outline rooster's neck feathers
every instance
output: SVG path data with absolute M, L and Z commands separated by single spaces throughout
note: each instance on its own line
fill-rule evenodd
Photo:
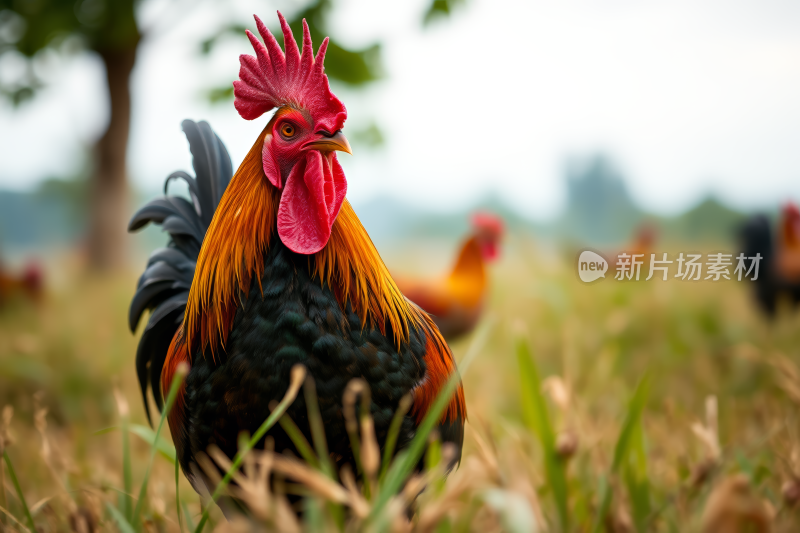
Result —
M 287 105 L 308 111 L 314 119 L 316 125 L 332 133 L 341 129 L 347 116 L 345 106 L 330 90 L 328 79 L 324 71 L 323 63 L 329 40 L 325 37 L 315 59 L 308 24 L 303 19 L 303 50 L 301 55 L 291 30 L 284 17 L 278 12 L 284 38 L 285 54 L 270 31 L 258 17 L 254 15 L 258 31 L 264 41 L 264 45 L 248 30 L 247 35 L 255 51 L 256 56 L 240 55 L 240 79 L 234 82 L 235 106 L 240 115 L 247 120 L 252 120 L 274 108 Z
M 263 171 L 261 151 L 265 136 L 270 130 L 269 124 L 260 135 L 232 179 L 217 208 L 202 245 L 188 299 L 184 324 L 184 335 L 190 354 L 210 346 L 213 353 L 217 345 L 224 346 L 237 309 L 248 292 L 254 278 L 259 284 L 264 265 L 264 256 L 274 238 L 280 191 L 269 182 Z M 384 333 L 386 326 L 390 327 L 398 343 L 408 341 L 408 324 L 422 325 L 426 323 L 424 314 L 404 297 L 393 280 L 375 247 L 349 203 L 345 200 L 332 229 L 331 237 L 325 248 L 310 257 L 309 267 L 316 278 L 333 288 L 342 308 L 349 302 L 365 324 L 374 324 Z
M 231 180 L 217 207 L 202 244 L 187 303 L 184 321 L 184 336 L 191 355 L 198 346 L 203 349 L 210 344 L 213 351 L 218 341 L 224 346 L 234 318 L 240 293 L 247 294 L 253 277 L 260 281 L 260 273 L 263 268 L 263 258 L 273 234 L 280 196 L 279 191 L 272 186 L 264 175 L 261 158 L 261 147 L 270 128 L 265 128 Z

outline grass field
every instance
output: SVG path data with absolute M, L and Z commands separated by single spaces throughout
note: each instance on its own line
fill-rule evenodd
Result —
M 463 376 L 469 413 L 464 455 L 460 468 L 443 481 L 440 456 L 448 451 L 433 445 L 426 478 L 412 478 L 399 498 L 389 488 L 406 479 L 397 461 L 385 476 L 379 476 L 368 434 L 360 437 L 365 485 L 354 489 L 351 477 L 327 472 L 316 441 L 310 447 L 312 468 L 257 453 L 259 464 L 304 482 L 302 488 L 288 483 L 284 489 L 312 491 L 304 524 L 298 526 L 283 507 L 281 494 L 248 494 L 271 503 L 254 513 L 260 527 L 280 531 L 315 530 L 524 531 L 673 531 L 677 532 L 800 531 L 800 513 L 791 505 L 800 498 L 800 428 L 797 415 L 800 402 L 800 316 L 786 309 L 771 324 L 752 306 L 747 282 L 617 282 L 610 278 L 591 285 L 582 285 L 564 256 L 516 238 L 493 273 L 493 288 L 481 332 L 452 345 L 457 359 L 472 359 Z M 147 425 L 133 366 L 137 338 L 127 330 L 127 307 L 136 275 L 105 279 L 92 278 L 69 272 L 41 303 L 13 302 L 0 312 L 0 392 L 5 438 L 1 523 L 11 530 L 29 530 L 31 519 L 40 531 L 146 530 L 173 531 L 195 529 L 201 513 L 200 501 L 182 475 L 179 482 L 180 505 L 176 505 L 174 471 L 167 428 L 144 491 L 140 490 L 152 456 Z M 257 526 L 240 522 L 226 523 L 216 507 L 210 509 L 210 525 L 223 530 L 246 530 Z M 417 516 L 408 524 L 402 497 L 424 485 L 428 487 L 417 500 Z

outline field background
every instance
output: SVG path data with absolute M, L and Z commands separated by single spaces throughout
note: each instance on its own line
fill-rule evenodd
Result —
M 540 242 L 521 232 L 507 237 L 502 258 L 492 269 L 492 288 L 483 322 L 489 321 L 486 341 L 463 378 L 469 413 L 464 460 L 441 494 L 459 487 L 458 502 L 482 501 L 468 523 L 459 523 L 464 507 L 445 514 L 448 530 L 528 530 L 531 512 L 541 530 L 562 531 L 557 502 L 549 485 L 541 441 L 525 422 L 516 341 L 526 339 L 543 381 L 542 387 L 566 472 L 570 531 L 592 531 L 607 479 L 613 497 L 603 526 L 609 531 L 738 531 L 729 524 L 750 521 L 749 531 L 797 531 L 800 521 L 793 507 L 800 462 L 797 416 L 800 395 L 797 314 L 786 307 L 769 323 L 751 303 L 748 282 L 616 281 L 611 278 L 589 285 L 581 284 L 573 268 L 574 252 Z M 130 423 L 147 426 L 133 365 L 137 337 L 127 330 L 127 306 L 135 285 L 136 273 L 103 278 L 83 274 L 77 259 L 66 256 L 61 259 L 62 279 L 53 280 L 42 303 L 15 300 L 0 311 L 0 404 L 14 408 L 8 429 L 12 441 L 6 449 L 36 522 L 45 531 L 64 530 L 74 513 L 85 513 L 103 529 L 115 529 L 103 502 L 118 502 L 123 484 L 122 444 L 119 430 L 121 409 L 130 409 Z M 149 530 L 177 531 L 173 464 L 158 454 L 147 494 L 145 527 Z M 455 243 L 433 244 L 387 252 L 387 263 L 398 273 L 447 267 Z M 646 375 L 648 392 L 634 440 L 619 470 L 610 476 L 616 445 L 636 386 Z M 131 437 L 134 488 L 141 482 L 150 452 L 148 444 L 135 435 Z M 183 478 L 179 490 L 191 516 L 200 515 L 199 499 Z M 20 518 L 20 506 L 6 469 L 5 506 Z M 459 361 L 474 339 L 467 338 L 452 345 Z M 474 498 L 497 489 L 500 500 Z M 718 423 L 708 410 L 716 402 Z M 224 525 L 216 509 L 211 521 Z M 714 519 L 729 525 L 714 530 Z
M 769 321 L 753 304 L 750 282 L 614 281 L 581 284 L 574 268 L 583 245 L 613 255 L 652 230 L 655 252 L 738 253 L 741 226 L 751 215 L 766 215 L 777 243 L 777 221 L 800 196 L 800 4 L 782 1 L 700 2 L 425 0 L 379 3 L 367 0 L 234 0 L 207 3 L 172 0 L 0 0 L 0 512 L 0 532 L 198 532 L 205 515 L 217 531 L 521 532 L 800 532 L 800 327 L 800 316 L 787 302 Z M 503 217 L 507 233 L 479 329 L 451 346 L 462 370 L 469 417 L 462 465 L 443 480 L 446 448 L 421 429 L 413 447 L 380 475 L 367 415 L 361 418 L 359 483 L 327 467 L 321 436 L 301 452 L 307 464 L 262 450 L 249 456 L 275 472 L 273 485 L 238 479 L 239 500 L 249 498 L 252 520 L 227 523 L 216 506 L 205 507 L 181 474 L 176 484 L 171 437 L 156 441 L 147 421 L 133 365 L 139 333 L 127 330 L 128 305 L 148 255 L 166 239 L 156 227 L 128 236 L 125 226 L 136 209 L 163 191 L 165 177 L 179 169 L 197 176 L 181 125 L 184 119 L 209 121 L 238 167 L 268 119 L 242 121 L 232 102 L 239 55 L 252 53 L 244 28 L 255 30 L 254 12 L 278 35 L 278 8 L 299 37 L 304 18 L 316 47 L 329 36 L 325 67 L 332 91 L 348 106 L 347 135 L 355 155 L 341 155 L 351 203 L 393 273 L 436 276 L 448 269 L 477 209 Z M 42 297 L 4 296 L 27 272 L 42 272 Z M 282 495 L 309 493 L 300 525 Z M 426 470 L 420 477 L 409 472 L 424 450 Z M 169 193 L 186 195 L 186 186 L 172 181 Z

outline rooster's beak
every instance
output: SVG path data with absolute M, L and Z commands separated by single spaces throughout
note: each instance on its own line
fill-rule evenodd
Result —
M 348 141 L 342 132 L 338 132 L 329 137 L 321 135 L 319 139 L 310 142 L 305 145 L 304 148 L 330 152 L 331 151 L 342 151 L 352 155 L 352 151 Z

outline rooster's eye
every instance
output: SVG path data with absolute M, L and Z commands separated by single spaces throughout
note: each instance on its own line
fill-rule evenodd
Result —
M 290 124 L 284 124 L 281 128 L 280 132 L 283 137 L 286 138 L 290 138 L 294 136 L 296 132 L 296 130 L 294 126 Z

